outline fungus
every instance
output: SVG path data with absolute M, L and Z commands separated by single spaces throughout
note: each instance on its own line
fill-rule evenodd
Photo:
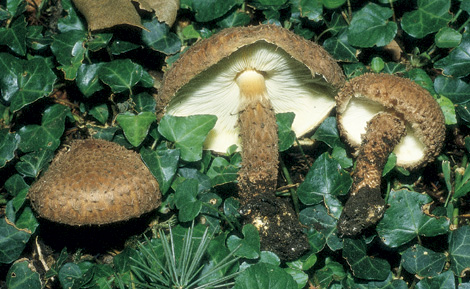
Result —
M 118 144 L 98 139 L 74 140 L 69 149 L 60 152 L 56 155 L 47 171 L 30 187 L 29 196 L 33 207 L 40 217 L 59 223 L 76 226 L 85 225 L 100 225 L 123 221 L 140 216 L 158 207 L 161 202 L 161 196 L 157 182 L 136 152 L 128 150 Z
M 165 113 L 176 116 L 185 116 L 197 114 L 212 114 L 218 117 L 217 123 L 206 139 L 204 148 L 217 152 L 226 152 L 229 146 L 236 144 L 241 147 L 242 167 L 239 172 L 238 182 L 240 199 L 249 222 L 257 223 L 267 215 L 255 210 L 269 206 L 278 211 L 289 208 L 274 196 L 277 182 L 278 166 L 278 139 L 275 113 L 294 112 L 295 116 L 292 128 L 298 137 L 312 130 L 319 125 L 335 105 L 334 96 L 344 81 L 344 77 L 338 65 L 322 47 L 287 30 L 273 25 L 260 25 L 251 27 L 229 28 L 207 39 L 203 40 L 189 48 L 164 76 L 157 102 L 161 114 Z M 290 228 L 291 231 L 297 230 L 302 237 L 292 236 L 291 245 L 286 245 L 286 240 L 276 241 L 278 247 L 288 246 L 298 255 L 298 251 L 292 244 L 301 240 L 308 245 L 306 239 L 300 232 L 300 228 Z M 265 230 L 260 230 L 262 243 L 278 230 L 274 224 Z M 295 218 L 296 214 L 291 210 L 281 218 Z M 253 202 L 265 202 L 271 198 L 270 204 L 253 205 Z M 269 248 L 279 254 L 279 248 Z
M 434 160 L 441 150 L 445 136 L 445 124 L 444 117 L 439 105 L 427 90 L 410 80 L 391 75 L 381 74 L 365 74 L 348 81 L 336 97 L 338 126 L 342 136 L 356 151 L 357 159 L 350 196 L 346 203 L 338 223 L 338 230 L 341 235 L 352 236 L 359 234 L 362 230 L 377 223 L 383 215 L 385 208 L 385 202 L 382 197 L 380 189 L 382 172 L 390 153 L 394 152 L 397 157 L 397 165 L 409 169 L 416 169 Z

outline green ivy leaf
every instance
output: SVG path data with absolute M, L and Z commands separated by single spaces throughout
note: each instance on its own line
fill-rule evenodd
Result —
M 449 27 L 444 27 L 439 30 L 439 31 L 435 36 L 435 43 L 437 47 L 442 48 L 453 48 L 459 45 L 462 39 L 462 35 L 457 31 Z
M 434 67 L 443 70 L 444 75 L 450 75 L 456 77 L 462 77 L 466 76 L 470 74 L 470 34 L 467 30 L 463 35 L 461 43 L 450 52 L 449 55 L 435 62 Z
M 158 149 L 154 151 L 147 148 L 143 147 L 140 152 L 142 159 L 147 166 L 150 170 L 157 180 L 162 194 L 165 195 L 170 187 L 176 173 L 177 168 L 180 157 L 180 151 L 176 149 Z
M 221 17 L 234 7 L 237 4 L 241 1 L 233 0 L 220 1 L 214 0 L 192 0 L 192 5 L 191 9 L 195 12 L 196 21 L 201 22 L 206 22 L 214 20 Z
M 78 87 L 85 97 L 89 97 L 94 94 L 94 93 L 103 89 L 103 87 L 99 80 L 98 72 L 102 64 L 103 63 L 98 63 L 94 64 L 83 64 L 79 67 L 77 72 L 76 83 Z
M 78 16 L 74 6 L 71 1 L 72 0 L 63 0 L 62 2 L 61 0 L 62 7 L 67 14 L 65 17 L 61 17 L 58 21 L 58 27 L 59 31 L 63 33 L 66 32 L 74 30 L 82 31 L 86 33 L 87 29 L 87 27 L 86 23 L 84 24 L 82 19 Z
M 348 28 L 348 41 L 352 46 L 363 47 L 384 46 L 391 42 L 395 36 L 397 31 L 397 23 L 388 21 L 388 20 L 393 14 L 392 10 L 388 8 L 380 6 L 374 3 L 369 3 L 354 14 L 350 25 Z
M 11 289 L 20 289 L 24 288 L 35 289 L 40 289 L 44 287 L 41 281 L 40 276 L 38 272 L 32 270 L 33 266 L 31 261 L 22 259 L 12 265 L 9 270 L 6 277 L 6 286 Z
M 417 0 L 418 10 L 410 12 L 405 12 L 402 18 L 401 25 L 404 31 L 415 38 L 422 38 L 431 33 L 436 32 L 447 24 L 452 18 L 451 14 L 449 12 L 451 1 L 449 0 Z
M 236 180 L 238 176 L 239 167 L 228 162 L 225 158 L 221 157 L 216 157 L 212 162 L 207 174 L 211 179 L 212 186 L 214 186 L 232 182 Z
M 383 242 L 388 246 L 394 248 L 402 245 L 410 241 L 419 236 L 435 236 L 447 233 L 449 230 L 449 220 L 443 217 L 439 218 L 435 218 L 424 214 L 421 208 L 424 204 L 430 203 L 432 200 L 429 196 L 420 194 L 416 192 L 405 190 L 395 191 L 391 190 L 388 201 L 389 207 L 385 212 L 383 219 L 379 222 L 376 229 Z
M 157 18 L 155 18 L 151 21 L 142 23 L 144 24 L 142 25 L 150 31 L 142 30 L 142 39 L 145 44 L 151 48 L 157 51 L 167 54 L 174 54 L 180 51 L 181 47 L 181 41 L 176 34 L 170 31 L 168 25 L 162 22 L 159 22 Z
M 442 253 L 437 253 L 422 246 L 416 243 L 415 245 L 407 249 L 402 255 L 402 262 L 403 268 L 412 274 L 417 275 L 421 277 L 431 277 L 435 276 L 440 273 L 443 269 L 446 261 L 446 256 Z
M 341 146 L 342 144 L 337 127 L 337 122 L 335 117 L 327 117 L 320 125 L 315 132 L 312 138 L 318 141 L 321 141 L 328 145 L 328 146 L 332 148 L 337 146 Z
M 280 152 L 284 151 L 290 148 L 295 141 L 296 137 L 294 132 L 292 131 L 291 127 L 295 117 L 295 114 L 291 112 L 283 113 L 276 114 L 276 120 L 278 128 L 279 148 Z
M 310 227 L 315 229 L 320 227 L 317 231 L 321 233 L 321 235 L 315 235 L 312 231 L 309 235 L 309 242 L 311 237 L 315 237 L 315 243 L 322 245 L 322 239 L 325 238 L 327 244 L 330 249 L 334 251 L 342 249 L 343 245 L 340 238 L 339 240 L 336 227 L 337 225 L 337 219 L 333 218 L 328 212 L 324 205 L 319 204 L 315 206 L 306 208 L 301 211 L 299 215 L 299 219 L 302 224 Z
M 77 264 L 71 263 L 65 263 L 59 271 L 59 280 L 62 287 L 63 288 L 72 288 L 76 280 L 80 278 L 82 276 L 82 272 L 80 268 Z
M 470 266 L 470 226 L 463 226 L 454 231 L 451 231 L 450 235 L 449 244 L 449 249 L 448 251 L 450 255 L 451 265 L 451 269 L 455 275 L 459 276 L 463 276 Z
M 321 0 L 321 2 L 325 8 L 331 9 L 335 9 L 341 6 L 345 3 L 346 3 L 346 0 Z
M 116 117 L 116 120 L 123 130 L 127 140 L 135 147 L 139 146 L 144 140 L 147 136 L 151 125 L 156 120 L 156 116 L 151 112 L 142 112 L 137 115 L 135 115 L 129 112 L 124 113 L 120 114 Z
M 10 108 L 11 112 L 15 112 L 19 110 L 23 107 L 37 100 L 50 94 L 57 77 L 48 66 L 44 58 L 33 58 L 29 60 L 25 60 L 19 59 L 9 54 L 4 53 L 0 53 L 0 89 L 2 96 L 5 101 L 10 102 Z
M 201 210 L 202 206 L 202 202 L 197 199 L 198 191 L 198 181 L 195 179 L 185 179 L 177 188 L 175 194 L 175 204 L 179 211 L 178 214 L 178 220 L 181 222 L 186 222 L 191 221 L 198 215 Z
M 12 262 L 18 258 L 24 249 L 32 233 L 25 229 L 19 229 L 13 224 L 5 218 L 0 218 L 0 263 L 5 263 L 7 264 Z
M 22 177 L 18 174 L 15 174 L 6 180 L 4 187 L 8 193 L 12 196 L 16 196 L 17 195 L 23 190 L 27 188 L 29 188 L 29 186 Z
M 42 119 L 41 125 L 28 125 L 21 128 L 18 133 L 19 133 L 21 140 L 19 147 L 23 152 L 29 152 L 36 151 L 40 149 L 47 149 L 53 151 L 59 147 L 60 143 L 60 138 L 64 132 L 65 128 L 65 119 L 70 113 L 70 109 L 67 107 L 59 104 L 55 104 L 45 110 Z
M 341 280 L 345 278 L 346 274 L 343 267 L 340 263 L 333 261 L 328 257 L 325 260 L 325 266 L 319 270 L 315 271 L 313 280 L 316 286 L 317 284 L 321 288 L 331 288 L 330 285 L 334 280 Z
M 357 56 L 359 51 L 348 43 L 348 38 L 346 30 L 337 37 L 333 37 L 329 38 L 324 41 L 323 46 L 335 59 L 346 62 L 358 62 Z
M 260 240 L 259 233 L 255 226 L 251 224 L 248 224 L 243 227 L 242 232 L 244 239 L 242 239 L 235 235 L 231 235 L 227 240 L 227 246 L 232 253 L 237 247 L 239 249 L 233 255 L 249 259 L 257 259 L 260 255 Z
M 101 49 L 106 47 L 112 39 L 113 35 L 112 33 L 103 33 L 99 34 L 93 34 L 88 40 L 86 44 L 87 48 L 92 51 L 97 51 Z
M 146 111 L 150 112 L 155 113 L 156 109 L 156 102 L 153 96 L 146 92 L 143 92 L 138 94 L 131 97 L 135 105 L 134 108 L 137 112 L 142 112 Z
M 0 168 L 4 167 L 8 161 L 12 160 L 15 156 L 15 151 L 16 151 L 18 147 L 20 142 L 20 138 L 19 134 L 15 133 L 10 133 L 8 129 L 1 129 L 0 132 Z
M 434 88 L 437 93 L 446 97 L 450 99 L 453 103 L 457 105 L 465 103 L 470 101 L 469 97 L 470 93 L 470 85 L 460 79 L 456 78 L 442 76 L 438 76 L 434 82 Z
M 261 262 L 251 266 L 242 272 L 236 277 L 234 289 L 248 289 L 259 288 L 282 289 L 298 289 L 298 285 L 291 276 L 278 266 Z
M 251 18 L 249 14 L 241 11 L 235 10 L 233 13 L 229 14 L 221 20 L 217 22 L 217 25 L 222 28 L 245 26 L 249 24 L 251 20 Z M 201 37 L 200 36 L 200 34 L 196 31 L 195 31 L 193 27 L 192 33 L 190 36 L 189 33 L 191 31 L 186 31 L 186 37 L 191 36 L 188 39 Z
M 53 151 L 46 149 L 40 149 L 40 150 L 27 154 L 21 157 L 19 162 L 15 165 L 16 170 L 21 174 L 28 177 L 37 178 L 40 172 L 44 167 L 52 158 L 54 154 Z
M 394 279 L 394 278 L 391 272 L 390 273 L 387 279 L 383 281 L 365 281 L 358 279 L 354 279 L 350 276 L 344 281 L 346 288 L 365 289 L 376 288 L 399 289 L 408 289 L 408 287 L 407 283 L 403 280 Z
M 365 241 L 360 239 L 355 239 L 345 238 L 343 242 L 344 243 L 343 252 L 343 256 L 348 263 L 355 277 L 368 280 L 384 280 L 388 277 L 391 268 L 389 263 L 386 260 L 378 258 L 374 258 L 367 255 Z
M 14 52 L 19 55 L 24 56 L 26 53 L 26 44 L 27 26 L 24 15 L 16 19 L 11 23 L 10 27 L 0 27 L 0 45 L 6 45 Z
M 143 70 L 142 66 L 133 62 L 129 59 L 120 59 L 105 63 L 104 63 L 99 67 L 98 71 L 98 75 L 101 80 L 109 86 L 114 93 L 118 93 L 126 91 L 132 91 L 132 87 L 136 85 L 142 78 Z
M 109 116 L 109 112 L 108 107 L 106 104 L 101 104 L 95 106 L 89 110 L 89 114 L 99 121 L 101 124 L 105 124 L 106 123 Z
M 203 144 L 209 132 L 214 126 L 217 120 L 217 117 L 213 115 L 197 115 L 185 117 L 177 117 L 169 115 L 165 115 L 160 122 L 158 130 L 162 136 L 175 143 L 175 147 L 181 149 L 181 158 L 186 161 L 199 161 L 202 157 L 202 150 Z
M 447 271 L 443 273 L 436 276 L 432 278 L 426 278 L 417 283 L 416 286 L 417 289 L 431 289 L 435 288 L 446 289 L 452 289 L 456 288 L 455 279 L 455 277 L 451 271 Z M 459 288 L 461 288 L 460 285 Z
M 317 22 L 322 20 L 323 8 L 323 6 L 320 0 L 300 0 L 299 5 L 299 10 L 301 14 L 301 17 L 305 17 L 309 19 L 310 20 Z
M 329 194 L 336 196 L 347 194 L 352 183 L 352 179 L 348 173 L 342 169 L 340 164 L 327 153 L 323 153 L 314 163 L 307 174 L 303 183 L 299 187 L 297 191 L 300 201 L 307 205 L 312 205 L 320 203 L 323 199 L 324 195 Z
M 453 125 L 457 124 L 456 112 L 454 104 L 451 100 L 446 97 L 442 96 L 440 98 L 436 99 L 440 106 L 445 118 L 445 124 L 448 125 Z
M 78 70 L 81 65 L 83 61 L 86 50 L 85 45 L 86 38 L 86 34 L 82 31 L 73 30 L 65 33 L 57 34 L 53 36 L 54 41 L 51 45 L 51 49 L 55 56 L 57 61 L 63 66 L 57 67 L 64 72 L 65 79 L 69 80 L 73 80 L 76 78 Z

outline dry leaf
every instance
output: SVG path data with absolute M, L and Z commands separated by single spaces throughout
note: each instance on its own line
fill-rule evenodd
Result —
M 144 10 L 149 11 L 149 12 L 153 10 L 159 21 L 165 22 L 168 26 L 172 26 L 176 19 L 178 9 L 180 5 L 179 0 L 134 0 L 139 3 L 139 7 Z
M 113 26 L 125 24 L 145 29 L 141 24 L 141 19 L 134 6 L 129 0 L 73 0 L 74 4 L 87 20 L 89 30 L 92 31 L 104 29 L 113 27 Z

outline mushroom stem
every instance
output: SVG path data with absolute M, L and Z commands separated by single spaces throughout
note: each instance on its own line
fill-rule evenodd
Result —
M 276 119 L 274 111 L 268 98 L 263 74 L 253 70 L 247 70 L 238 75 L 237 82 L 240 88 L 241 103 L 239 109 L 239 124 L 242 149 L 242 166 L 238 176 L 240 198 L 242 203 L 246 203 L 257 195 L 270 194 L 273 198 L 277 182 L 278 158 L 278 139 Z
M 353 183 L 350 196 L 344 207 L 338 223 L 338 229 L 339 235 L 348 236 L 353 236 L 358 234 L 363 230 L 377 223 L 383 215 L 385 208 L 385 203 L 381 193 L 381 183 L 382 173 L 388 157 L 395 147 L 406 134 L 405 122 L 400 118 L 393 114 L 385 112 L 376 115 L 368 122 L 365 136 L 363 138 L 356 163 L 356 168 L 353 174 Z

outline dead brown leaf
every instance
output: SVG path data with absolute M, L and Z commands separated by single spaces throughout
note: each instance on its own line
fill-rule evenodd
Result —
M 172 26 L 176 19 L 178 9 L 180 5 L 179 0 L 135 0 L 139 5 L 140 8 L 149 12 L 153 11 L 157 17 L 159 21 L 165 22 L 168 26 Z
M 141 23 L 141 19 L 134 6 L 129 0 L 73 0 L 74 4 L 87 20 L 89 30 L 92 31 L 110 28 L 119 25 L 125 24 L 145 29 Z

